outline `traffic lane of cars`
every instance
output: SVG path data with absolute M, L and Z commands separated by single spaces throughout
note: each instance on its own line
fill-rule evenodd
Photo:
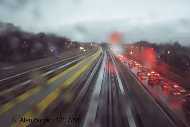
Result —
M 190 101 L 190 95 L 188 91 L 187 91 L 178 84 L 174 82 L 170 81 L 166 79 L 156 72 L 143 66 L 137 62 L 133 60 L 131 60 L 124 58 L 120 57 L 120 59 L 119 60 L 127 65 L 127 66 L 136 77 L 140 80 L 143 85 L 155 98 L 159 100 L 163 103 L 180 118 L 186 123 L 189 121 L 190 109 L 190 105 L 189 107 Z
M 182 87 L 178 84 L 174 82 L 170 81 L 166 79 L 156 72 L 150 69 L 144 67 L 138 63 L 134 61 L 135 64 L 131 64 L 131 61 L 128 62 L 130 63 L 127 63 L 128 66 L 131 70 L 137 77 L 137 78 L 141 80 L 141 82 L 146 82 L 147 86 L 155 87 L 157 87 L 155 86 L 160 87 L 164 90 L 168 90 L 168 92 L 172 95 L 177 95 L 181 96 L 186 94 L 189 92 L 187 91 Z

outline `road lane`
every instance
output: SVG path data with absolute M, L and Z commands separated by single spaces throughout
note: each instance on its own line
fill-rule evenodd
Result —
M 19 77 L 15 76 L 9 80 L 6 80 L 6 82 L 2 82 L 0 83 L 5 83 L 0 85 L 0 105 L 1 105 L 11 100 L 32 88 L 36 87 L 36 85 L 39 85 L 46 84 L 46 81 L 51 82 L 51 80 L 56 75 L 60 73 L 66 69 L 72 66 L 86 57 L 87 57 L 93 54 L 97 50 L 92 50 L 90 53 L 90 51 L 86 54 L 78 58 L 76 58 L 76 56 L 66 59 L 61 59 L 60 61 L 56 62 L 53 64 L 34 69 L 29 75 L 28 73 L 21 75 L 20 74 L 18 75 L 23 77 Z M 35 71 L 38 70 L 40 71 Z M 47 69 L 47 73 L 46 71 Z M 43 70 L 40 70 L 41 69 Z M 30 75 L 32 76 L 29 76 Z
M 170 116 L 156 100 L 155 98 L 159 96 L 157 96 L 151 95 L 147 90 L 143 88 L 143 85 L 136 77 L 133 73 L 131 73 L 130 69 L 125 66 L 125 61 L 124 63 L 117 61 L 119 65 L 120 71 L 122 74 L 122 76 L 126 81 L 128 85 L 127 85 L 130 90 L 130 95 L 133 99 L 132 98 L 134 105 L 135 106 L 139 117 L 140 122 L 145 126 L 151 127 L 152 126 L 158 127 L 162 126 L 169 127 L 173 127 L 177 126 L 184 127 L 184 124 L 181 123 L 176 120 L 175 120 Z
M 0 107 L 0 124 L 13 127 L 24 127 L 28 126 L 33 127 L 50 127 L 54 126 L 58 127 L 67 126 L 82 126 L 87 127 L 91 126 L 106 127 L 153 127 L 151 126 L 158 127 L 177 127 L 178 125 L 167 113 L 146 89 L 144 89 L 139 81 L 127 66 L 119 61 L 109 49 L 110 48 L 104 48 L 99 50 L 94 54 L 87 57 L 76 64 L 49 78 L 46 85 L 37 86 L 29 90 L 12 100 L 6 103 Z M 47 72 L 43 74 L 45 76 L 52 72 L 50 69 L 51 72 Z M 58 68 L 63 69 L 60 65 Z
M 170 117 L 175 124 L 183 126 L 189 126 L 188 119 L 186 119 L 186 118 L 183 107 L 184 100 L 183 96 L 184 96 L 183 93 L 179 95 L 175 94 L 177 95 L 172 94 L 170 91 L 165 90 L 164 91 L 162 87 L 161 89 L 162 84 L 158 84 L 154 86 L 150 86 L 147 79 L 145 80 L 138 80 L 137 72 L 140 71 L 136 68 L 129 69 L 127 65 L 126 65 L 129 71 L 129 72 L 133 77 L 139 84 L 139 85 L 144 87 L 148 92 L 149 95 L 153 97 L 161 108 L 161 111 L 162 109 L 164 113 L 165 111 L 166 116 Z M 172 82 L 168 80 L 163 77 L 161 77 L 161 80 L 164 81 L 171 83 L 167 85 L 172 85 L 172 83 Z M 188 94 L 188 92 L 187 90 L 184 94 Z
M 0 123 L 4 123 L 6 125 L 10 126 L 11 122 L 10 116 L 13 116 L 17 114 L 21 115 L 22 114 L 31 108 L 34 103 L 41 101 L 44 97 L 50 94 L 48 97 L 48 99 L 45 99 L 41 105 L 48 105 L 45 100 L 50 100 L 49 99 L 49 97 L 52 101 L 56 98 L 54 97 L 59 95 L 56 94 L 60 92 L 57 92 L 61 90 L 55 88 L 58 87 L 60 88 L 61 85 L 63 85 L 61 89 L 64 89 L 68 87 L 77 77 L 78 76 L 84 72 L 84 70 L 88 69 L 88 68 L 95 59 L 99 56 L 101 51 L 99 50 L 96 54 L 89 57 L 85 59 L 76 65 L 66 70 L 62 73 L 56 76 L 58 77 L 54 78 L 49 81 L 49 84 L 46 89 L 43 87 L 37 87 L 34 89 L 40 89 L 40 91 L 37 91 L 35 94 L 37 95 L 33 95 L 32 93 L 32 97 L 28 96 L 29 94 L 30 93 L 25 94 L 28 95 L 22 99 L 22 101 L 25 100 L 27 101 L 21 103 L 19 100 L 18 102 L 14 100 L 12 102 L 8 102 L 8 103 L 2 106 L 2 107 L 6 107 L 4 108 L 1 108 L 1 112 Z M 57 91 L 52 94 L 49 93 L 54 90 Z M 7 109 L 6 106 L 8 105 L 12 105 Z M 10 111 L 7 113 L 6 114 L 4 110 L 6 109 L 6 111 Z M 10 109 L 13 107 L 14 107 L 14 109 Z M 22 94 L 21 96 L 23 96 Z M 75 73 L 76 72 L 78 73 Z M 74 73 L 76 74 L 73 74 Z M 60 78 L 62 79 L 59 79 Z
M 52 63 L 47 62 L 46 65 L 43 60 L 43 58 L 37 67 L 36 68 L 36 64 L 32 65 L 32 63 L 29 67 L 29 68 L 33 68 L 25 71 L 24 72 L 22 71 L 18 73 L 14 72 L 17 74 L 4 78 L 5 79 L 0 79 L 0 93 L 14 91 L 22 89 L 24 87 L 29 87 L 33 86 L 30 84 L 34 84 L 33 81 L 40 77 L 41 77 L 42 74 L 42 77 L 50 78 L 55 75 L 59 73 L 64 69 L 62 68 L 67 68 L 75 64 L 82 59 L 96 52 L 97 48 L 92 48 L 94 49 L 90 49 L 84 54 L 80 54 L 80 53 L 74 56 L 69 56 L 65 58 L 61 58 L 54 61 L 56 62 L 50 62 Z M 44 63 L 43 66 L 38 66 L 42 64 L 40 63 Z M 0 96 L 1 100 L 2 100 L 3 97 Z M 22 67 L 25 68 L 25 66 Z M 36 62 L 38 62 L 37 60 Z M 21 68 L 20 70 L 22 70 Z M 6 73 L 5 71 L 4 73 Z M 36 79 L 34 79 L 35 77 Z M 8 90 L 9 89 L 11 90 Z
M 91 123 L 95 121 L 96 114 L 98 106 L 99 97 L 102 85 L 102 83 L 104 75 L 104 70 L 107 57 L 105 53 L 104 55 L 103 62 L 100 69 L 99 75 L 96 81 L 96 84 L 91 97 L 89 106 L 86 116 L 83 126 L 84 127 L 88 127 Z
M 70 87 L 64 92 L 65 94 L 61 96 L 60 96 L 54 104 L 54 106 L 49 107 L 43 115 L 42 118 L 47 118 L 54 119 L 58 116 L 62 117 L 60 118 L 64 118 L 67 120 L 59 120 L 55 122 L 49 122 L 42 124 L 35 124 L 32 126 L 30 127 L 42 127 L 40 126 L 48 127 L 57 126 L 55 127 L 72 126 L 80 126 L 84 118 L 86 111 L 87 113 L 87 108 L 86 108 L 89 103 L 90 97 L 92 93 L 94 86 L 94 82 L 96 82 L 96 79 L 100 65 L 102 61 L 102 56 L 95 62 L 94 62 L 90 70 L 89 68 L 86 73 L 76 80 L 74 84 L 77 84 L 75 85 L 71 85 L 74 87 Z M 74 122 L 68 122 L 67 119 L 69 118 Z
M 125 108 L 124 109 L 126 113 L 129 124 L 130 127 L 137 127 L 137 123 L 135 121 L 134 115 L 132 111 L 132 104 L 131 99 L 130 99 L 128 94 L 125 93 L 124 89 L 123 84 L 119 75 L 118 69 L 116 69 L 117 68 L 115 59 L 113 55 L 113 54 L 110 53 L 113 63 L 115 66 L 116 67 L 115 69 L 116 74 L 118 83 L 119 84 L 119 88 L 123 96 L 125 96 L 128 100 L 127 101 L 127 105 L 126 103 L 122 104 L 127 107 Z
M 89 104 L 87 113 L 86 114 L 84 122 L 82 126 L 89 127 L 89 126 L 110 127 L 118 127 L 123 126 L 128 127 L 137 127 L 136 122 L 132 115 L 133 111 L 131 111 L 131 109 L 129 105 L 129 98 L 126 98 L 126 91 L 123 87 L 123 83 L 117 70 L 117 67 L 114 61 L 114 59 L 110 53 L 106 48 L 105 54 L 104 61 L 100 69 L 100 73 L 95 84 L 95 86 L 93 90 L 93 94 L 91 96 L 90 104 Z

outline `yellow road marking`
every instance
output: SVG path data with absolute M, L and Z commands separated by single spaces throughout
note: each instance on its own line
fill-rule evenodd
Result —
M 19 96 L 13 100 L 9 102 L 8 102 L 1 107 L 0 110 L 0 115 L 1 115 L 13 108 L 13 107 L 21 101 L 25 100 L 26 99 L 33 94 L 38 92 L 40 89 L 41 88 L 37 87 L 35 88 L 30 90 L 26 93 L 23 94 Z
M 37 105 L 37 111 L 40 113 L 46 109 L 49 104 L 50 104 L 60 95 L 61 91 L 59 88 L 55 88 L 57 89 L 55 90 L 46 97 L 39 103 Z
M 34 94 L 40 91 L 42 87 L 40 86 L 33 88 L 28 91 L 27 91 L 21 95 L 17 97 L 9 102 L 6 103 L 0 107 L 0 115 L 4 114 L 5 113 L 11 109 L 16 105 L 21 102 L 25 100 Z M 48 84 L 50 84 L 54 81 L 70 72 L 73 69 L 77 67 L 82 64 L 82 63 L 88 61 L 85 59 L 81 61 L 77 64 L 67 69 L 63 72 L 61 74 L 57 74 L 59 75 L 54 77 L 56 78 L 53 78 L 49 80 L 48 79 Z M 87 59 L 89 59 L 89 58 L 94 56 L 95 55 L 100 53 L 100 51 L 99 51 L 93 55 L 88 57 Z
M 95 60 L 97 59 L 100 53 L 99 51 L 99 53 L 92 56 L 93 57 L 95 58 L 91 59 L 89 63 L 85 65 L 77 72 L 69 78 L 70 79 L 65 80 L 61 86 L 57 88 L 51 93 L 46 97 L 39 103 L 33 108 L 38 110 L 37 111 L 36 113 L 31 111 L 26 112 L 22 118 L 27 118 L 28 120 L 28 118 L 32 119 L 36 117 L 42 112 L 56 99 L 57 99 L 60 94 L 62 89 L 66 88 L 74 82 L 81 74 L 87 70 L 94 61 Z M 31 123 L 29 122 L 20 122 L 13 124 L 12 127 L 25 127 Z
M 91 56 L 86 59 L 83 61 L 81 61 L 77 64 L 67 69 L 63 72 L 59 74 L 56 76 L 55 76 L 48 80 L 48 84 L 50 84 L 61 77 L 66 73 L 70 72 L 70 71 L 78 66 L 83 63 L 87 62 L 89 58 L 90 59 L 92 57 L 93 58 L 95 56 L 100 54 L 101 52 L 100 48 L 95 54 Z
M 64 83 L 66 85 L 63 85 L 63 89 L 68 87 L 74 80 L 82 74 L 82 72 L 83 72 L 90 67 L 90 64 L 86 65 L 84 67 L 79 70 L 81 71 L 77 71 L 71 78 L 67 79 Z
M 28 93 L 25 93 L 21 95 L 18 97 L 17 96 L 17 100 L 21 101 L 19 102 L 23 101 L 35 93 L 39 92 L 41 88 L 42 87 L 35 87 L 33 90 L 32 88 L 30 92 L 30 89 Z
M 75 81 L 83 72 L 89 68 L 91 64 L 95 59 L 94 58 L 91 62 L 86 65 L 85 65 L 78 71 L 68 79 L 64 81 L 62 85 L 54 90 L 54 91 L 43 100 L 38 104 L 37 103 L 37 108 L 39 112 L 44 111 L 47 106 L 52 102 L 61 94 L 61 90 L 62 90 L 70 86 L 74 80 Z

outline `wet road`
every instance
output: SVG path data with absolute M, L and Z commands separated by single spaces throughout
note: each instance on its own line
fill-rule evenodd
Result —
M 189 109 L 190 103 L 190 92 L 181 86 L 180 84 L 173 81 L 167 79 L 161 75 L 159 75 L 159 82 L 153 81 L 156 83 L 153 83 L 149 82 L 149 80 L 148 76 L 143 76 L 145 75 L 149 73 L 149 74 L 153 72 L 153 73 L 157 74 L 154 70 L 148 68 L 133 60 L 128 58 L 124 58 L 123 60 L 118 60 L 121 61 L 122 65 L 121 64 L 122 68 L 127 71 L 125 71 L 125 75 L 129 75 L 131 77 L 126 76 L 124 77 L 128 77 L 128 81 L 131 82 L 132 80 L 136 81 L 137 85 L 136 87 L 131 85 L 132 89 L 135 87 L 133 92 L 137 91 L 136 96 L 140 91 L 138 90 L 142 89 L 146 94 L 157 106 L 163 114 L 164 117 L 165 115 L 170 122 L 174 125 L 172 126 L 190 126 L 189 117 L 190 119 L 190 107 Z M 149 104 L 149 105 L 145 106 L 150 108 L 154 107 Z M 131 63 L 135 63 L 135 66 L 131 66 Z M 143 95 L 138 95 L 141 96 L 146 97 Z M 134 84 L 136 83 L 132 83 L 130 84 Z M 139 74 L 144 74 L 142 75 Z M 139 96 L 138 99 L 140 98 Z M 144 100 L 146 99 L 141 99 Z
M 23 75 L 14 77 L 12 80 L 4 81 L 0 87 L 0 124 L 6 127 L 50 127 L 54 126 L 59 127 L 106 127 L 180 127 L 190 126 L 189 125 L 184 114 L 182 115 L 178 109 L 183 110 L 183 107 L 171 107 L 174 103 L 168 103 L 168 96 L 163 96 L 162 89 L 154 87 L 149 87 L 146 80 L 140 81 L 136 75 L 137 71 L 137 68 L 129 68 L 128 64 L 129 60 L 122 61 L 118 60 L 113 52 L 108 48 L 103 47 L 103 48 L 100 47 L 96 50 L 92 50 L 87 53 L 80 56 L 67 59 L 50 66 L 46 66 L 37 71 L 28 72 L 27 76 Z

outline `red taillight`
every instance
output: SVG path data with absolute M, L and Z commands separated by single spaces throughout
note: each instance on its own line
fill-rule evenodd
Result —
M 177 85 L 173 85 L 174 88 L 179 88 L 179 86 Z
M 187 90 L 181 89 L 180 92 L 185 93 L 186 91 Z
M 177 95 L 181 95 L 181 93 L 179 92 L 175 92 L 172 94 Z

